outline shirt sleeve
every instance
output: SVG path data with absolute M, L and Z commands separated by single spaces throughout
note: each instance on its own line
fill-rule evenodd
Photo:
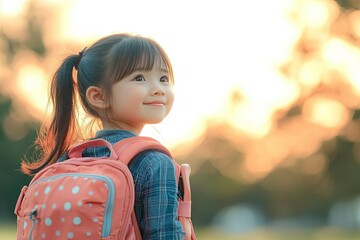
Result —
M 175 174 L 175 167 L 172 159 L 164 154 L 154 151 L 150 151 L 139 157 L 142 160 L 136 162 L 131 168 L 134 177 L 135 187 L 135 211 L 141 233 L 144 240 L 153 239 L 184 239 L 185 234 L 180 223 L 177 219 L 178 202 L 177 197 L 177 188 Z

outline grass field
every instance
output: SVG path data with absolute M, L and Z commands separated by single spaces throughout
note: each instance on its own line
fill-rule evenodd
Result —
M 16 227 L 15 225 L 7 224 L 1 224 L 0 227 L 0 239 L 3 240 L 15 240 L 16 232 Z
M 258 229 L 247 234 L 239 235 L 232 235 L 224 233 L 217 232 L 213 230 L 209 229 L 202 231 L 198 231 L 197 234 L 199 239 L 210 240 L 351 240 L 360 239 L 360 230 L 348 230 L 329 228 L 325 228 L 309 230 L 280 230 L 268 229 Z
M 360 239 L 360 230 L 349 230 L 329 228 L 324 228 L 309 230 L 274 230 L 264 228 L 266 229 L 258 229 L 254 231 L 247 234 L 241 235 L 234 235 L 218 232 L 211 229 L 207 229 L 197 230 L 197 238 L 200 240 L 351 240 Z M 5 224 L 0 226 L 0 240 L 15 240 L 15 226 L 13 225 Z

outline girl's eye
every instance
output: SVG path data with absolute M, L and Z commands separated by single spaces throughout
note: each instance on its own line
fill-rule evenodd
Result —
M 160 78 L 160 82 L 165 83 L 169 83 L 169 78 L 166 76 L 164 76 Z
M 136 76 L 133 80 L 133 81 L 140 82 L 146 81 L 143 75 L 140 75 Z

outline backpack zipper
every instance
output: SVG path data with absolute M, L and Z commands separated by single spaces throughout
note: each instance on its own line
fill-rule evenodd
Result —
M 102 229 L 102 238 L 107 237 L 110 235 L 112 224 L 112 219 L 113 209 L 115 198 L 115 188 L 114 183 L 111 178 L 107 177 L 107 176 L 91 174 L 73 173 L 63 173 L 65 174 L 61 174 L 37 180 L 32 185 L 42 182 L 56 179 L 69 176 L 76 177 L 85 177 L 94 179 L 106 182 L 109 188 L 108 197 L 105 206 L 104 217 L 104 221 Z M 33 225 L 31 230 L 31 234 L 32 232 L 34 224 Z
M 37 210 L 36 209 L 32 210 L 29 214 L 29 220 L 30 218 L 32 225 L 31 223 L 31 227 L 28 240 L 33 240 L 32 235 L 35 225 L 36 218 L 37 216 Z

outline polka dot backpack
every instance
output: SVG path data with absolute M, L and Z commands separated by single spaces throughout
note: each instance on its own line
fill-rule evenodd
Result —
M 120 141 L 113 146 L 105 140 L 101 139 L 86 141 L 72 148 L 68 153 L 69 159 L 65 161 L 56 163 L 45 168 L 34 176 L 28 187 L 23 186 L 14 211 L 17 216 L 17 240 L 46 239 L 106 240 L 141 239 L 141 234 L 138 227 L 134 211 L 134 186 L 132 176 L 127 166 L 131 159 L 139 153 L 146 150 L 158 150 L 172 157 L 168 150 L 156 140 L 148 137 L 132 137 Z M 175 161 L 176 173 L 181 192 L 179 199 L 178 217 L 187 235 L 186 239 L 196 239 L 190 218 L 191 214 L 191 197 L 189 180 L 190 168 L 188 164 L 178 165 Z M 82 157 L 82 153 L 87 147 L 106 146 L 110 151 L 110 158 L 98 158 Z

